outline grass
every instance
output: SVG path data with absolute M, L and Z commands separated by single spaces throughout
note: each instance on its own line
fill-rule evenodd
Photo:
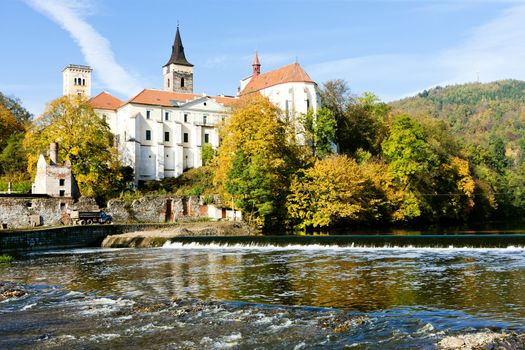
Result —
M 7 264 L 11 263 L 14 259 L 13 256 L 4 254 L 2 255 L 0 255 L 0 264 Z

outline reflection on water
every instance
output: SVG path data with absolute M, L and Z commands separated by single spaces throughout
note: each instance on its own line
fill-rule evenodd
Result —
M 483 328 L 525 330 L 525 250 L 521 248 L 493 249 L 393 249 L 369 248 L 313 249 L 309 247 L 276 250 L 251 248 L 187 247 L 175 244 L 171 248 L 131 250 L 82 250 L 33 254 L 23 257 L 8 268 L 0 269 L 1 279 L 22 286 L 28 290 L 28 297 L 0 304 L 0 329 L 4 327 L 9 317 L 18 316 L 21 328 L 29 319 L 41 317 L 47 312 L 67 324 L 72 300 L 76 300 L 75 293 L 81 293 L 79 299 L 96 309 L 97 299 L 107 306 L 109 302 L 122 303 L 122 317 L 134 317 L 142 312 L 125 303 L 170 304 L 170 300 L 214 302 L 239 302 L 266 305 L 305 306 L 342 309 L 341 315 L 359 315 L 370 320 L 357 337 L 366 343 L 374 340 L 379 328 L 384 327 L 385 339 L 391 339 L 391 334 L 402 325 L 414 332 L 420 327 L 432 328 L 434 337 L 438 329 L 444 333 Z M 230 312 L 248 313 L 238 318 L 256 326 L 258 318 L 275 316 L 254 306 L 233 310 L 235 303 L 220 306 Z M 298 309 L 305 314 L 288 316 L 303 320 L 301 331 L 313 331 L 305 325 L 312 321 L 318 326 L 317 311 Z M 208 321 L 214 317 L 212 309 L 205 307 L 204 316 Z M 336 341 L 348 345 L 357 339 L 348 339 L 347 335 Z M 99 320 L 100 314 L 83 313 L 82 317 Z M 277 327 L 287 320 L 277 318 L 268 324 Z M 171 323 L 174 316 L 167 311 L 163 322 Z M 228 331 L 220 336 L 227 337 L 235 333 L 233 325 Z M 111 326 L 119 334 L 125 331 L 111 322 Z M 22 334 L 24 329 L 12 329 L 10 334 Z M 413 335 L 403 340 L 410 344 Z M 136 327 L 145 325 L 137 321 Z

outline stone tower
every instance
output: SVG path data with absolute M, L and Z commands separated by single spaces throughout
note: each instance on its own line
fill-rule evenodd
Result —
M 64 68 L 63 73 L 63 94 L 66 95 L 74 94 L 83 95 L 87 98 L 91 98 L 91 75 L 92 69 L 88 66 L 70 64 Z
M 167 64 L 163 66 L 163 89 L 167 91 L 172 91 L 182 93 L 193 93 L 193 65 L 186 60 L 180 34 L 179 27 L 177 26 L 176 36 L 172 48 L 172 54 Z

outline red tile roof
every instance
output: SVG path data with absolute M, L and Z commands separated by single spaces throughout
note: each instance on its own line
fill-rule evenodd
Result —
M 90 103 L 92 107 L 96 109 L 115 110 L 119 108 L 122 104 L 122 101 L 106 92 L 101 92 L 101 93 L 94 97 L 89 100 Z
M 179 93 L 167 91 L 151 89 L 144 89 L 138 94 L 129 100 L 127 103 L 133 103 L 150 105 L 171 106 L 173 105 L 172 101 L 184 102 L 193 100 L 196 98 L 205 97 L 202 95 L 190 93 Z M 233 97 L 213 96 L 205 96 L 217 101 L 219 103 L 229 106 L 233 105 L 237 100 L 237 99 Z
M 249 94 L 273 86 L 284 83 L 295 82 L 304 82 L 315 83 L 298 63 L 294 63 L 256 76 L 253 76 L 251 80 L 243 90 L 240 95 Z

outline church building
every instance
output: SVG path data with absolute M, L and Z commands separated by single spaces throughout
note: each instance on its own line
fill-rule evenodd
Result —
M 187 59 L 182 42 L 178 26 L 169 61 L 162 67 L 163 89 L 144 89 L 126 101 L 122 101 L 106 92 L 102 92 L 89 100 L 97 114 L 107 122 L 115 138 L 122 164 L 134 168 L 136 185 L 139 181 L 158 180 L 181 175 L 185 170 L 202 166 L 201 152 L 203 145 L 209 144 L 214 148 L 219 147 L 218 123 L 226 118 L 239 97 L 255 93 L 260 93 L 265 96 L 293 120 L 300 113 L 306 113 L 309 108 L 317 109 L 319 105 L 319 97 L 316 84 L 297 62 L 293 64 L 265 73 L 261 73 L 258 55 L 256 54 L 251 76 L 241 81 L 239 96 L 209 96 L 205 94 L 196 94 L 193 90 L 193 66 Z M 84 66 L 68 65 L 64 71 L 64 94 L 81 93 L 90 96 L 91 68 Z

